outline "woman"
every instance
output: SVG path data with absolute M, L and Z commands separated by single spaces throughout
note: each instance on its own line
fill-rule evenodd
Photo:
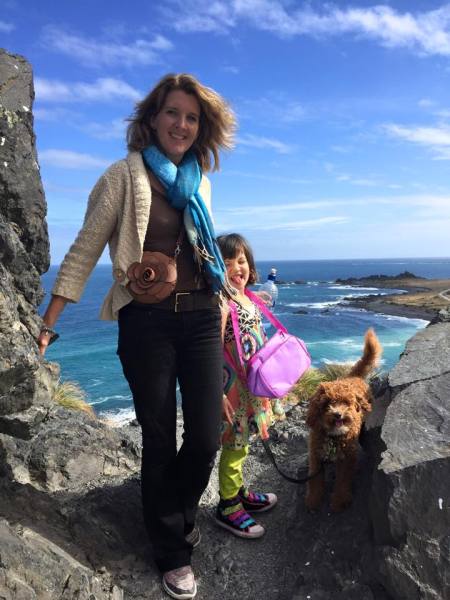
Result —
M 127 158 L 112 165 L 99 180 L 91 193 L 83 226 L 60 267 L 38 341 L 42 355 L 55 332 L 53 328 L 66 303 L 78 301 L 86 281 L 108 242 L 115 281 L 101 309 L 101 318 L 119 321 L 118 355 L 130 387 L 143 438 L 142 485 L 144 519 L 153 547 L 156 564 L 163 574 L 163 587 L 173 598 L 193 598 L 196 593 L 196 583 L 190 564 L 191 550 L 201 539 L 195 520 L 199 500 L 207 484 L 219 442 L 222 402 L 222 352 L 218 292 L 226 290 L 225 270 L 208 212 L 210 207 L 210 183 L 202 173 L 219 168 L 219 149 L 230 149 L 235 125 L 234 115 L 224 100 L 214 91 L 202 85 L 191 74 L 165 76 L 137 107 L 129 123 L 127 138 L 129 153 Z M 173 276 L 176 261 L 177 278 L 167 276 L 159 296 L 147 295 L 147 284 L 156 271 L 147 271 L 143 258 L 148 252 L 165 254 L 165 264 Z M 176 380 L 180 385 L 184 423 L 183 445 L 176 452 Z

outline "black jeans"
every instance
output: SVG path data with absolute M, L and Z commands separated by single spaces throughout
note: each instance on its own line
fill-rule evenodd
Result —
M 153 546 L 155 562 L 162 572 L 190 564 L 192 548 L 185 540 L 185 535 L 192 530 L 200 498 L 208 483 L 216 452 L 219 448 L 222 405 L 222 372 L 223 358 L 220 309 L 216 307 L 208 309 L 177 313 L 159 308 L 129 304 L 120 310 L 118 354 L 132 393 L 137 417 L 142 429 L 143 446 L 142 469 L 142 488 L 144 519 Z M 178 453 L 176 446 L 176 379 L 180 385 L 184 423 L 183 443 Z

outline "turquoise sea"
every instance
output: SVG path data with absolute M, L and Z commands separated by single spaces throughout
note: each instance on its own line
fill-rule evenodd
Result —
M 279 286 L 279 296 L 275 314 L 291 332 L 305 340 L 316 366 L 326 362 L 343 362 L 356 360 L 360 355 L 364 333 L 369 326 L 374 327 L 384 347 L 382 368 L 388 370 L 395 364 L 407 341 L 419 329 L 427 325 L 427 321 L 382 315 L 338 305 L 345 297 L 376 293 L 387 294 L 397 290 L 335 286 L 334 282 L 337 278 L 360 277 L 375 274 L 395 275 L 406 270 L 420 276 L 431 278 L 450 278 L 450 258 L 427 259 L 390 259 L 257 262 L 258 270 L 263 281 L 271 267 L 277 267 L 279 279 L 288 282 L 303 280 L 305 284 L 287 283 Z M 116 353 L 117 323 L 98 320 L 98 315 L 102 301 L 111 284 L 111 266 L 98 265 L 91 276 L 80 303 L 67 306 L 58 323 L 57 329 L 61 337 L 46 353 L 48 360 L 60 362 L 62 379 L 77 381 L 87 393 L 88 399 L 98 413 L 118 421 L 134 418 L 131 396 Z M 54 266 L 42 277 L 44 289 L 50 292 L 58 267 Z M 47 296 L 41 308 L 43 313 L 48 300 Z M 299 310 L 306 311 L 306 314 L 294 314 Z

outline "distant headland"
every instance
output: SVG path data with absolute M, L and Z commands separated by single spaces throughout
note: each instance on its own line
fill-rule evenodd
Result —
M 345 298 L 345 305 L 386 314 L 431 320 L 441 311 L 450 312 L 450 279 L 429 279 L 417 276 L 411 272 L 406 271 L 397 275 L 392 276 L 384 275 L 372 275 L 360 278 L 337 279 L 335 283 L 339 285 L 348 285 L 360 287 L 394 288 L 405 292 L 388 295 L 372 294 L 357 298 L 351 297 Z

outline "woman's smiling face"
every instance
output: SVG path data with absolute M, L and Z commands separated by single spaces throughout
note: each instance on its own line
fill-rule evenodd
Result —
M 161 149 L 174 164 L 179 164 L 185 154 L 191 147 L 198 136 L 200 119 L 200 106 L 196 96 L 192 94 L 188 94 L 181 90 L 174 90 L 169 92 L 161 109 L 151 120 L 151 126 L 155 130 Z

